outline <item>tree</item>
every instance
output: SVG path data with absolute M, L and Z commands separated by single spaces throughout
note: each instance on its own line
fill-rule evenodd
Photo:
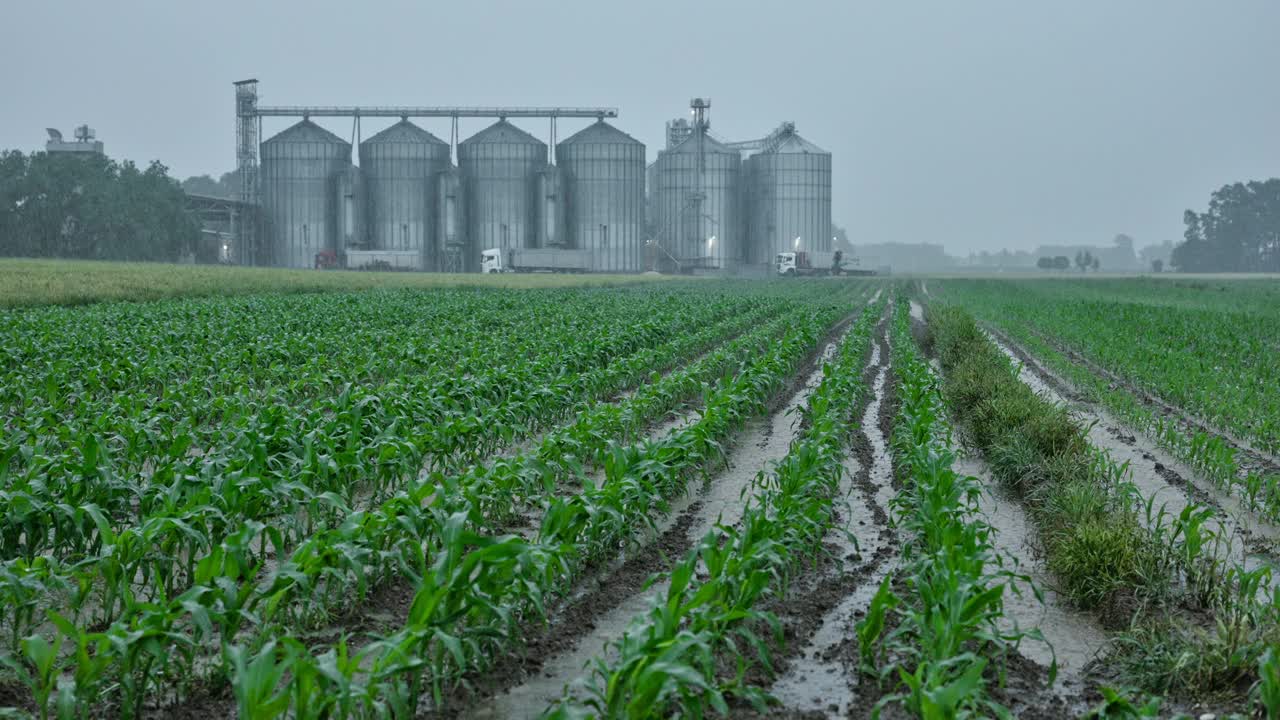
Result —
M 1226 185 L 1212 194 L 1207 211 L 1199 214 L 1188 209 L 1184 214 L 1184 242 L 1173 249 L 1170 261 L 1177 270 L 1185 272 L 1280 272 L 1280 179 L 1273 179 Z
M 1094 266 L 1095 259 L 1090 251 L 1078 251 L 1075 260 L 1076 266 L 1083 272 Z
M 1095 272 L 1100 270 L 1101 263 L 1099 257 L 1096 256 L 1092 257 L 1091 266 Z
M 1164 263 L 1165 262 L 1161 259 L 1158 258 L 1151 261 L 1151 265 L 1153 273 L 1160 273 L 1163 271 Z
M 1048 270 L 1053 269 L 1054 265 L 1053 259 L 1048 257 L 1040 257 L 1037 261 L 1037 267 L 1043 270 Z
M 0 255 L 128 260 L 175 261 L 191 250 L 199 238 L 199 225 L 185 212 L 183 192 L 161 163 L 154 162 L 142 171 L 131 162 L 118 163 L 102 155 L 79 155 L 37 152 L 28 156 L 16 152 L 0 154 Z
M 1053 260 L 1053 265 L 1054 269 L 1066 271 L 1071 267 L 1071 260 L 1066 256 L 1056 256 Z
M 209 175 L 204 175 L 189 177 L 181 183 L 182 188 L 186 193 L 218 197 L 224 197 L 221 185 Z

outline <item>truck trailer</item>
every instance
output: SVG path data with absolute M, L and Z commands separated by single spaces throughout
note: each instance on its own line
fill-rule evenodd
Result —
M 813 251 L 791 251 L 777 253 L 775 260 L 777 275 L 786 277 L 822 275 L 838 275 L 844 272 L 842 251 L 837 250 L 833 252 Z
M 589 272 L 591 265 L 591 256 L 589 250 L 546 248 L 492 248 L 481 252 L 481 273 L 519 272 L 545 272 L 578 273 Z

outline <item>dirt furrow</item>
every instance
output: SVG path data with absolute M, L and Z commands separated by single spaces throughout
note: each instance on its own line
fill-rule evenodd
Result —
M 898 551 L 888 516 L 889 502 L 894 495 L 888 439 L 881 429 L 882 410 L 888 401 L 886 391 L 889 368 L 889 349 L 881 325 L 879 342 L 873 347 L 867 370 L 875 376 L 870 384 L 871 398 L 861 418 L 857 454 L 846 462 L 847 478 L 842 488 L 851 498 L 843 522 L 830 533 L 825 542 L 835 562 L 826 563 L 822 575 L 795 589 L 793 594 L 804 599 L 805 616 L 786 615 L 790 646 L 783 657 L 785 668 L 769 690 L 781 704 L 781 714 L 832 717 L 845 717 L 859 701 L 853 683 L 856 668 L 851 664 L 853 629 L 884 577 L 893 568 Z M 855 537 L 858 547 L 848 538 Z
M 608 642 L 620 636 L 633 619 L 647 611 L 668 586 L 664 579 L 645 587 L 648 580 L 690 549 L 715 523 L 734 524 L 740 520 L 747 498 L 743 495 L 759 472 L 785 457 L 800 426 L 799 412 L 822 377 L 822 361 L 831 357 L 850 326 L 845 320 L 779 396 L 767 417 L 749 421 L 728 450 L 727 463 L 696 493 L 673 506 L 673 511 L 659 526 L 661 533 L 656 544 L 648 544 L 631 553 L 621 565 L 612 566 L 581 582 L 583 589 L 573 595 L 561 611 L 554 613 L 547 629 L 531 635 L 523 656 L 502 663 L 482 681 L 485 687 L 459 715 L 468 718 L 535 718 L 568 689 L 581 689 L 589 676 L 591 660 L 606 650 Z M 677 418 L 655 427 L 651 433 L 668 432 L 697 418 Z
M 1022 643 L 1019 649 L 1024 657 L 1047 669 L 1056 657 L 1060 679 L 1079 690 L 1085 667 L 1097 657 L 1107 642 L 1107 635 L 1094 615 L 1074 608 L 1052 588 L 1053 580 L 1043 562 L 1035 556 L 1035 531 L 1022 505 L 1002 489 L 985 462 L 978 457 L 962 457 L 953 466 L 957 473 L 976 477 L 981 481 L 983 492 L 979 499 L 979 510 L 992 529 L 993 546 L 1003 555 L 1016 563 L 1015 571 L 1028 577 L 1043 593 L 1044 603 L 1037 599 L 1031 586 L 1024 582 L 1013 584 L 1014 591 L 1005 594 L 1003 630 L 1012 630 L 1014 625 L 1023 630 L 1039 628 L 1049 645 L 1031 640 Z

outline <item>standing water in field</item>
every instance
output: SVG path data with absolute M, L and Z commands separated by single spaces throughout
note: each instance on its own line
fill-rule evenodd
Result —
M 844 527 L 838 529 L 854 534 L 864 563 L 854 569 L 858 574 L 856 587 L 823 616 L 817 629 L 791 661 L 785 673 L 776 680 L 770 691 L 786 708 L 842 717 L 848 714 L 856 699 L 850 684 L 854 671 L 843 662 L 842 650 L 853 634 L 853 628 L 883 579 L 896 562 L 891 546 L 893 535 L 885 524 L 890 501 L 895 493 L 892 487 L 892 464 L 888 443 L 879 423 L 882 406 L 887 401 L 886 382 L 889 370 L 888 344 L 874 344 L 868 367 L 875 370 L 871 399 L 861 419 L 860 429 L 869 446 L 869 467 L 863 468 L 857 459 L 852 457 L 846 462 L 847 475 L 842 494 L 847 495 L 859 473 L 866 472 L 867 478 L 860 488 L 859 497 L 849 503 L 849 514 Z M 840 532 L 831 532 L 826 540 L 838 549 L 837 557 L 844 558 L 853 553 L 852 543 Z
M 842 337 L 826 345 L 811 370 L 792 388 L 790 399 L 768 417 L 748 421 L 729 451 L 726 468 L 716 473 L 702 493 L 692 493 L 676 503 L 671 514 L 660 523 L 659 530 L 682 533 L 680 553 L 690 548 L 718 523 L 733 525 L 741 519 L 748 498 L 744 495 L 757 475 L 786 456 L 799 429 L 801 409 L 822 379 L 822 366 L 838 349 Z M 612 607 L 593 617 L 590 627 L 562 628 L 565 633 L 585 632 L 565 649 L 546 658 L 536 676 L 468 710 L 464 716 L 471 718 L 535 718 L 562 696 L 566 688 L 571 692 L 583 689 L 589 677 L 593 659 L 608 651 L 608 643 L 620 637 L 634 619 L 644 614 L 668 589 L 668 582 L 664 579 L 612 600 Z M 612 582 L 606 575 L 591 583 L 597 594 Z M 648 547 L 638 553 L 657 553 L 658 548 Z M 675 552 L 667 558 L 675 561 Z

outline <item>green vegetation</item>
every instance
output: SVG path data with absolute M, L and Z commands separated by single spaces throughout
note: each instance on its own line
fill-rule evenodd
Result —
M 173 711 L 228 683 L 247 717 L 384 715 L 438 702 L 467 676 L 517 648 L 523 630 L 592 563 L 604 562 L 656 520 L 689 481 L 720 461 L 722 443 L 777 390 L 828 329 L 872 290 L 872 283 L 689 283 L 616 289 L 398 291 L 204 299 L 10 311 L 3 329 L 2 405 L 10 432 L 0 438 L 0 491 L 5 499 L 0 530 L 0 653 L 39 711 L 104 705 L 129 718 L 163 707 Z M 360 634 L 318 644 L 312 633 L 396 581 L 416 589 L 402 628 L 379 638 Z M 685 401 L 702 398 L 698 420 L 656 442 L 640 440 L 643 429 Z M 494 453 L 565 419 L 574 416 L 527 451 L 495 459 Z M 539 518 L 531 534 L 511 534 L 509 524 L 523 514 Z M 642 382 L 644 386 L 614 403 L 608 400 Z
M 941 296 L 970 308 L 980 316 L 1005 330 L 1136 428 L 1145 432 L 1227 490 L 1236 493 L 1250 508 L 1280 519 L 1280 476 L 1256 467 L 1250 468 L 1220 432 L 1235 436 L 1270 454 L 1280 450 L 1280 393 L 1273 392 L 1280 379 L 1280 283 L 1256 281 L 1142 281 L 1006 283 L 1002 282 L 949 281 L 942 285 Z M 1205 423 L 1207 431 L 1139 400 L 1138 394 L 1149 394 Z M 1075 363 L 1063 353 L 1073 352 L 1134 386 L 1132 390 Z
M 1274 684 L 1266 676 L 1274 662 L 1270 653 L 1280 642 L 1280 596 L 1274 592 L 1271 567 L 1229 559 L 1227 547 L 1236 539 L 1220 536 L 1213 523 L 1214 511 L 1191 503 L 1176 516 L 1169 516 L 1125 481 L 1126 470 L 1088 445 L 1081 429 L 1063 409 L 1038 396 L 1020 382 L 1008 359 L 986 338 L 968 313 L 954 306 L 934 305 L 929 309 L 929 336 L 948 374 L 944 385 L 948 403 L 990 462 L 995 475 L 1022 493 L 1043 540 L 1046 562 L 1066 594 L 1083 607 L 1098 608 L 1105 620 L 1122 629 L 1107 661 L 1125 681 L 1153 693 L 1191 700 L 1241 701 L 1246 692 L 1262 704 Z M 1113 710 L 1120 713 L 1129 701 L 1115 695 Z
M 729 712 L 726 698 L 737 697 L 764 709 L 766 693 L 744 681 L 749 667 L 772 668 L 766 642 L 759 633 L 778 632 L 777 617 L 759 608 L 768 599 L 784 595 L 789 576 L 803 563 L 822 551 L 821 543 L 834 522 L 838 487 L 844 472 L 843 459 L 854 431 L 855 415 L 864 397 L 859 370 L 870 348 L 872 330 L 885 308 L 882 302 L 866 310 L 840 346 L 835 357 L 823 367 L 823 379 L 810 396 L 804 415 L 804 429 L 774 471 L 760 474 L 750 491 L 743 519 L 736 527 L 716 526 L 667 574 L 670 583 L 662 601 L 641 617 L 611 646 L 609 659 L 597 658 L 584 698 L 567 697 L 548 717 L 572 719 L 588 713 L 610 718 L 667 716 L 675 711 L 692 716 Z
M 109 301 L 142 301 L 205 296 L 356 291 L 374 289 L 424 289 L 462 287 L 515 288 L 519 289 L 610 286 L 669 280 L 670 276 L 644 275 L 599 275 L 521 274 L 500 275 L 293 270 L 286 269 L 58 260 L 0 259 L 0 308 L 48 305 L 77 305 Z
M 887 705 L 900 702 L 913 716 L 936 718 L 1009 716 L 1008 710 L 991 700 L 985 692 L 989 676 L 1003 676 L 1002 672 L 988 672 L 991 658 L 1002 658 L 1026 637 L 1039 638 L 1038 633 L 1001 632 L 997 623 L 1003 615 L 1004 596 L 1015 578 L 992 544 L 992 530 L 979 516 L 977 501 L 981 489 L 976 478 L 958 475 L 952 468 L 955 456 L 936 376 L 915 349 L 904 298 L 894 323 L 893 346 L 898 406 L 891 447 L 902 488 L 892 502 L 897 523 L 907 536 L 899 578 L 903 589 L 895 593 L 892 576 L 886 578 L 862 621 L 856 627 L 864 671 L 891 690 L 876 706 L 876 715 Z
M 1212 194 L 1207 212 L 1197 214 L 1189 209 L 1184 213 L 1185 242 L 1173 249 L 1172 266 L 1186 272 L 1280 272 L 1280 179 L 1272 179 L 1225 185 Z
M 193 250 L 200 237 L 199 225 L 184 209 L 185 196 L 178 183 L 167 175 L 167 167 L 155 161 L 141 171 L 131 161 L 118 162 L 100 154 L 38 152 L 27 155 L 17 151 L 0 152 L 0 257 L 42 257 L 116 260 L 176 261 Z

